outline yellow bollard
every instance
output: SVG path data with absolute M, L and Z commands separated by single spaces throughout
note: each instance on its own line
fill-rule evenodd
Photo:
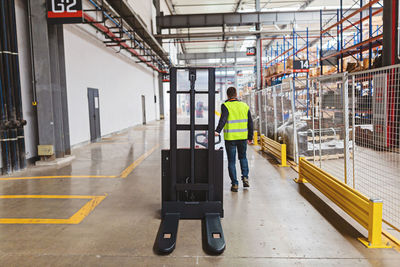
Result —
M 288 167 L 287 163 L 286 148 L 286 144 L 281 144 L 281 167 Z
M 253 145 L 258 145 L 258 135 L 257 131 L 254 131 L 253 138 Z

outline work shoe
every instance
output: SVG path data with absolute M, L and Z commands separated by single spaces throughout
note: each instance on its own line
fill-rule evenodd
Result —
M 238 185 L 234 184 L 231 186 L 231 191 L 234 192 L 238 192 Z
M 242 178 L 243 186 L 244 187 L 249 187 L 249 183 L 248 178 Z

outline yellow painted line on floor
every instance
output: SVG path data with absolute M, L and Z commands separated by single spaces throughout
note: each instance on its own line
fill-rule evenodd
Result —
M 121 172 L 120 176 L 121 178 L 125 178 L 139 165 L 148 157 L 159 147 L 159 144 L 158 144 L 141 156 L 130 165 L 124 170 Z
M 0 218 L 0 224 L 78 224 L 93 211 L 95 207 L 99 205 L 106 197 L 108 195 L 100 196 L 94 196 L 60 195 L 0 195 L 0 199 L 63 199 L 91 199 L 73 215 L 67 219 L 33 218 Z
M 96 175 L 60 175 L 58 176 L 41 176 L 23 177 L 10 177 L 0 178 L 0 181 L 20 180 L 42 179 L 51 179 L 70 178 L 117 178 L 117 176 L 113 175 L 112 176 Z
M 133 143 L 129 142 L 120 142 L 106 141 L 107 142 L 102 142 L 91 144 L 94 145 L 105 145 L 109 144 L 122 145 L 132 144 L 133 146 Z
M 95 196 L 90 196 L 70 195 L 0 195 L 0 199 L 91 199 Z
M 117 178 L 126 178 L 138 165 L 155 151 L 159 146 L 159 144 L 158 144 L 153 147 L 153 148 L 142 155 L 135 161 L 125 169 L 118 175 L 63 175 L 45 176 L 41 176 L 19 177 L 1 177 L 0 180 L 1 181 L 26 180 L 41 179 L 53 179 L 74 178 L 92 178 L 101 179 L 108 178 L 106 179 Z
M 95 207 L 99 205 L 106 197 L 107 196 L 96 196 L 92 198 L 92 200 L 87 203 L 77 212 L 68 219 L 71 221 L 71 224 L 78 224 L 93 211 Z

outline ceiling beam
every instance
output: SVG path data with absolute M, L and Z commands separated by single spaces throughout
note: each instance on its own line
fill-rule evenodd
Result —
M 244 58 L 248 57 L 245 52 L 218 52 L 214 53 L 194 53 L 178 54 L 178 59 L 181 60 L 193 60 L 208 59 L 212 59 L 231 58 Z
M 280 35 L 280 36 L 288 34 L 292 34 L 294 32 L 291 30 L 269 31 L 264 31 L 244 31 L 228 32 L 222 33 L 224 32 L 211 32 L 189 33 L 166 34 L 159 34 L 155 35 L 156 38 L 169 39 L 182 39 L 203 38 L 219 38 L 237 36 L 250 36 L 259 34 L 263 37 L 268 37 Z M 320 34 L 320 30 L 309 30 L 309 34 L 316 35 Z M 223 39 L 218 41 L 224 41 Z
M 283 24 L 287 24 L 294 20 L 301 22 L 307 23 L 311 20 L 314 21 L 319 20 L 319 11 L 290 12 L 286 11 L 287 12 L 261 12 L 239 13 L 220 13 L 198 14 L 171 15 L 165 16 L 157 16 L 157 25 L 163 29 L 176 28 L 214 27 L 233 26 L 250 26 L 259 23 L 266 25 L 273 25 L 274 22 L 280 22 Z
M 308 24 L 312 21 L 320 21 L 320 10 L 299 10 L 297 11 L 285 11 L 263 12 L 233 13 L 217 13 L 195 14 L 186 14 L 162 16 L 157 16 L 157 25 L 163 29 L 180 28 L 216 27 L 233 26 L 251 26 L 259 23 L 262 25 L 289 24 L 294 21 L 299 24 Z M 334 8 L 329 10 L 324 10 L 325 13 L 332 13 L 333 16 L 338 11 Z M 377 10 L 376 7 L 373 11 Z
M 181 66 L 192 67 L 211 67 L 229 69 L 234 70 L 235 68 L 236 67 L 232 64 L 234 63 L 214 63 L 216 64 L 210 63 L 197 63 L 193 64 L 189 63 L 190 64 L 183 65 Z M 255 63 L 256 62 L 252 61 L 240 62 L 240 64 L 237 64 L 236 68 L 238 69 L 245 68 L 253 68 L 255 65 Z

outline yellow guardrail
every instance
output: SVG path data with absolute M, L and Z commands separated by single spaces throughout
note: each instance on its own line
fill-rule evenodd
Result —
M 271 153 L 273 155 L 281 162 L 281 167 L 287 167 L 286 145 L 287 144 L 281 144 L 263 135 L 261 135 L 260 139 L 260 143 L 261 149 L 262 151 Z
M 343 210 L 364 227 L 368 230 L 368 238 L 358 238 L 367 248 L 386 248 L 390 247 L 382 242 L 382 206 L 383 204 L 381 200 L 369 199 L 361 193 L 327 173 L 305 159 L 300 157 L 299 162 L 299 178 L 294 181 L 301 183 L 309 182 L 311 184 L 322 193 Z

